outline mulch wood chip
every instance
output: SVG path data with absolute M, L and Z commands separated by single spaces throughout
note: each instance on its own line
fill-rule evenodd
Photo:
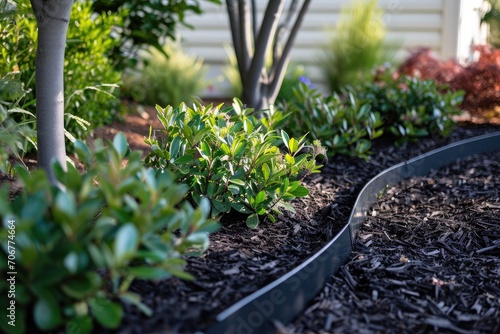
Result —
M 500 151 L 493 154 L 475 156 L 433 172 L 427 176 L 409 179 L 397 186 L 389 188 L 382 197 L 371 209 L 368 217 L 357 236 L 353 253 L 345 265 L 293 325 L 287 327 L 290 333 L 500 333 Z
M 372 208 L 372 215 L 359 235 L 354 255 L 293 324 L 275 324 L 279 330 L 294 333 L 380 333 L 427 332 L 431 331 L 464 333 L 483 332 L 498 325 L 499 311 L 498 214 L 498 178 L 483 169 L 500 165 L 498 156 L 478 160 L 472 173 L 470 168 L 450 167 L 443 173 L 409 181 L 400 188 L 389 188 L 383 201 Z M 188 258 L 187 270 L 197 278 L 189 283 L 175 278 L 156 282 L 135 281 L 131 287 L 154 312 L 153 316 L 147 317 L 134 307 L 126 305 L 123 323 L 116 333 L 194 333 L 208 327 L 217 314 L 241 299 L 283 275 L 317 251 L 346 224 L 358 193 L 369 179 L 390 166 L 451 142 L 497 130 L 500 127 L 471 125 L 457 128 L 448 139 L 429 138 L 395 148 L 390 140 L 376 140 L 370 161 L 340 156 L 334 156 L 321 172 L 306 179 L 311 195 L 294 201 L 296 214 L 285 213 L 275 224 L 263 223 L 255 230 L 247 229 L 241 217 L 231 215 L 222 218 L 224 228 L 212 235 L 210 249 L 200 258 Z M 94 333 L 111 333 L 101 328 L 95 328 Z

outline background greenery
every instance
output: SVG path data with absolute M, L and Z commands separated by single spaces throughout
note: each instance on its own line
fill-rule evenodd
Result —
M 183 102 L 190 104 L 200 99 L 197 97 L 209 84 L 205 78 L 206 70 L 202 60 L 184 53 L 179 44 L 170 42 L 163 47 L 163 53 L 155 49 L 151 49 L 144 53 L 136 68 L 125 71 L 123 77 L 123 93 L 137 102 L 149 105 L 154 105 L 158 104 L 164 107 L 168 105 L 178 105 Z M 167 52 L 168 58 L 163 54 Z
M 355 85 L 372 79 L 375 68 L 393 60 L 398 47 L 397 43 L 390 43 L 385 40 L 386 30 L 383 20 L 383 11 L 377 7 L 377 0 L 354 0 L 342 8 L 339 20 L 335 28 L 332 32 L 332 37 L 325 45 L 323 54 L 320 59 L 320 65 L 324 71 L 326 81 L 331 91 L 338 92 L 347 85 Z
M 72 10 L 65 56 L 65 127 L 69 134 L 77 138 L 85 138 L 91 130 L 100 125 L 109 123 L 119 115 L 120 109 L 117 85 L 121 79 L 120 73 L 114 69 L 112 62 L 105 55 L 117 45 L 117 40 L 109 38 L 113 26 L 122 20 L 121 13 L 117 13 L 106 15 L 93 15 L 90 0 L 74 2 Z M 0 53 L 0 72 L 3 79 L 20 83 L 25 93 L 20 97 L 15 96 L 6 96 L 4 102 L 14 104 L 36 116 L 35 103 L 35 83 L 34 79 L 37 36 L 36 21 L 32 12 L 29 0 L 18 0 L 17 9 L 7 17 L 0 20 L 0 42 L 3 47 Z M 33 127 L 35 123 L 29 113 L 13 117 L 16 121 L 25 123 L 29 120 Z

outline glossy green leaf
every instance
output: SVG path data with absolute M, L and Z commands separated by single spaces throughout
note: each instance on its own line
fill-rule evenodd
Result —
M 247 227 L 248 227 L 252 229 L 258 228 L 257 227 L 259 223 L 259 219 L 257 214 L 252 214 L 247 217 L 246 222 Z
M 118 132 L 113 139 L 113 146 L 115 150 L 116 150 L 120 157 L 120 158 L 124 158 L 128 150 L 128 145 L 127 140 L 125 136 L 122 132 Z
M 290 138 L 288 146 L 291 154 L 295 153 L 298 149 L 299 145 L 298 141 L 294 138 Z
M 114 246 L 114 254 L 116 259 L 118 263 L 122 263 L 131 257 L 137 251 L 139 240 L 139 233 L 136 227 L 133 224 L 129 223 L 122 226 L 118 231 L 115 239 Z
M 309 194 L 309 190 L 305 187 L 303 186 L 299 186 L 294 190 L 289 192 L 293 195 L 297 197 L 303 197 L 308 195 Z
M 263 202 L 266 198 L 266 192 L 262 190 L 263 191 L 260 191 L 257 195 L 255 199 L 255 204 L 256 206 Z
M 180 137 L 178 136 L 176 136 L 172 141 L 170 144 L 170 148 L 169 151 L 170 155 L 170 159 L 176 159 L 177 155 L 178 155 L 181 143 Z

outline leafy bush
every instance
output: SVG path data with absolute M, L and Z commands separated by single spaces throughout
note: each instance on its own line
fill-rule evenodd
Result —
M 283 124 L 284 129 L 293 135 L 307 131 L 312 139 L 319 140 L 328 150 L 328 156 L 339 154 L 361 157 L 367 159 L 370 153 L 371 140 L 381 135 L 381 121 L 379 113 L 373 112 L 369 101 L 360 101 L 355 98 L 356 94 L 347 93 L 345 99 L 336 93 L 325 98 L 317 89 L 312 88 L 305 83 L 301 83 L 299 88 L 295 89 L 295 96 L 296 102 L 288 105 L 287 111 L 290 115 Z
M 92 15 L 90 0 L 74 2 L 68 33 L 67 45 L 65 53 L 65 128 L 73 135 L 78 138 L 85 138 L 94 127 L 110 122 L 119 113 L 119 101 L 116 97 L 118 93 L 116 83 L 120 82 L 120 73 L 113 69 L 111 61 L 105 56 L 118 42 L 114 39 L 109 37 L 113 25 L 121 20 L 120 14 L 98 15 Z M 18 103 L 22 108 L 35 115 L 35 100 L 34 81 L 37 34 L 36 22 L 29 0 L 16 1 L 16 10 L 5 17 L 0 17 L 0 42 L 3 46 L 0 51 L 0 77 L 7 77 L 22 82 L 27 93 Z M 17 121 L 34 120 L 25 116 L 21 118 L 16 117 Z
M 280 137 L 277 132 L 265 128 L 264 124 L 251 115 L 249 109 L 242 109 L 241 102 L 235 98 L 232 108 L 221 110 L 221 105 L 213 108 L 198 106 L 192 109 L 183 104 L 176 108 L 170 106 L 163 108 L 157 106 L 158 116 L 163 125 L 164 129 L 150 135 L 146 142 L 151 145 L 152 151 L 145 159 L 145 163 L 150 166 L 183 174 L 179 181 L 190 186 L 189 199 L 199 204 L 203 198 L 209 198 L 211 205 L 211 216 L 216 217 L 233 210 L 248 215 L 246 222 L 250 228 L 256 228 L 259 222 L 259 216 L 265 215 L 274 222 L 273 213 L 281 213 L 281 209 L 294 211 L 293 207 L 287 202 L 297 197 L 306 196 L 309 192 L 301 183 L 302 178 L 311 173 L 318 173 L 320 166 L 316 166 L 315 157 L 322 151 L 318 142 L 308 148 L 302 135 L 299 139 L 291 138 L 283 131 Z M 281 152 L 277 144 L 280 139 L 286 147 L 286 152 Z M 270 125 L 272 121 L 267 120 L 265 124 Z
M 421 79 L 429 79 L 434 81 L 441 85 L 446 84 L 453 90 L 458 91 L 462 90 L 465 93 L 463 101 L 460 107 L 468 112 L 473 116 L 487 119 L 495 117 L 500 117 L 500 92 L 498 84 L 500 81 L 500 49 L 495 49 L 489 46 L 474 46 L 473 49 L 478 55 L 477 60 L 464 65 L 462 65 L 453 60 L 442 61 L 434 57 L 428 48 L 421 48 L 414 51 L 410 55 L 400 66 L 399 72 L 404 75 L 408 75 L 417 77 Z
M 489 8 L 483 15 L 481 19 L 481 23 L 487 23 L 489 26 L 488 43 L 496 48 L 500 48 L 500 2 L 497 0 L 487 0 L 489 3 Z
M 137 60 L 138 51 L 150 47 L 154 48 L 158 51 L 163 53 L 162 42 L 169 38 L 175 41 L 175 31 L 178 24 L 188 27 L 192 27 L 185 22 L 186 14 L 194 14 L 201 15 L 200 0 L 177 0 L 173 1 L 155 0 L 144 1 L 140 0 L 92 0 L 93 4 L 93 8 L 97 13 L 106 14 L 119 12 L 123 13 L 124 20 L 119 25 L 120 28 L 116 30 L 118 44 L 112 49 L 111 56 L 118 68 L 135 67 Z M 221 0 L 204 0 L 209 3 L 221 4 Z
M 386 30 L 383 23 L 382 10 L 377 9 L 377 0 L 357 0 L 342 8 L 340 18 L 330 40 L 325 47 L 324 53 L 320 59 L 321 67 L 324 71 L 326 81 L 332 91 L 340 92 L 343 87 L 356 85 L 365 81 L 370 81 L 373 75 L 373 70 L 377 67 L 393 60 L 398 47 L 396 43 L 389 43 L 385 41 Z
M 2 272 L 15 272 L 15 327 L 8 325 L 9 317 L 2 317 L 0 324 L 3 331 L 10 333 L 31 332 L 35 326 L 44 331 L 57 330 L 64 326 L 71 333 L 75 327 L 82 333 L 91 332 L 94 319 L 104 328 L 115 328 L 120 324 L 123 313 L 122 303 L 131 303 L 147 315 L 152 311 L 140 301 L 141 297 L 127 290 L 134 279 L 156 280 L 175 276 L 190 279 L 190 275 L 183 271 L 184 261 L 179 255 L 204 252 L 208 244 L 208 232 L 215 230 L 218 223 L 206 219 L 209 209 L 208 203 L 203 201 L 195 211 L 188 203 L 179 204 L 188 188 L 177 183 L 169 172 L 158 173 L 142 166 L 140 151 L 128 155 L 128 163 L 123 163 L 129 148 L 123 134 L 118 134 L 107 148 L 99 141 L 92 152 L 80 140 L 75 142 L 76 153 L 87 169 L 82 175 L 71 164 L 65 172 L 58 164 L 54 165 L 55 174 L 62 187 L 51 186 L 44 171 L 36 170 L 31 174 L 19 167 L 16 174 L 25 186 L 20 196 L 9 203 L 7 187 L 0 190 L 0 211 L 2 215 L 0 266 Z M 0 283 L 0 294 L 7 297 L 10 283 L 4 279 Z M 13 303 L 14 299 L 1 298 L 0 305 L 5 310 Z
M 446 136 L 450 133 L 455 124 L 451 116 L 462 114 L 458 107 L 463 98 L 463 92 L 455 92 L 447 90 L 445 86 L 440 86 L 431 80 L 422 80 L 414 77 L 402 76 L 395 80 L 389 72 L 382 76 L 382 81 L 378 83 L 369 83 L 357 88 L 356 94 L 359 98 L 371 103 L 373 110 L 381 115 L 385 130 L 400 138 L 399 142 L 437 134 Z
M 145 56 L 137 70 L 126 71 L 124 75 L 124 92 L 137 102 L 152 105 L 159 104 L 163 106 L 170 105 L 177 105 L 183 102 L 190 104 L 197 100 L 196 95 L 203 91 L 208 85 L 205 78 L 206 70 L 202 60 L 196 58 L 188 55 L 183 52 L 179 44 L 167 43 L 164 48 L 165 53 L 169 55 L 167 59 L 164 54 L 152 48 Z
M 31 113 L 19 107 L 18 103 L 26 93 L 21 82 L 17 78 L 9 79 L 8 76 L 0 79 L 0 172 L 12 175 L 14 171 L 8 158 L 12 158 L 22 164 L 24 155 L 33 148 L 36 148 L 36 133 L 32 124 L 35 118 Z M 13 115 L 18 115 L 25 116 L 25 120 L 19 122 L 14 119 Z

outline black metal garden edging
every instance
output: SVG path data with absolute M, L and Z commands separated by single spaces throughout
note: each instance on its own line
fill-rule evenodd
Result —
M 421 155 L 387 169 L 376 176 L 367 183 L 361 191 L 356 201 L 347 225 L 329 242 L 319 251 L 293 270 L 259 290 L 239 301 L 224 311 L 217 315 L 215 322 L 204 332 L 208 334 L 229 334 L 272 333 L 276 331 L 272 320 L 278 320 L 283 323 L 287 323 L 303 310 L 306 305 L 323 287 L 329 277 L 334 274 L 346 260 L 352 251 L 354 237 L 365 218 L 369 208 L 377 199 L 379 194 L 388 186 L 394 185 L 406 178 L 413 176 L 422 176 L 428 174 L 431 169 L 435 169 L 471 155 L 490 152 L 500 150 L 500 132 L 488 134 L 456 142 Z

